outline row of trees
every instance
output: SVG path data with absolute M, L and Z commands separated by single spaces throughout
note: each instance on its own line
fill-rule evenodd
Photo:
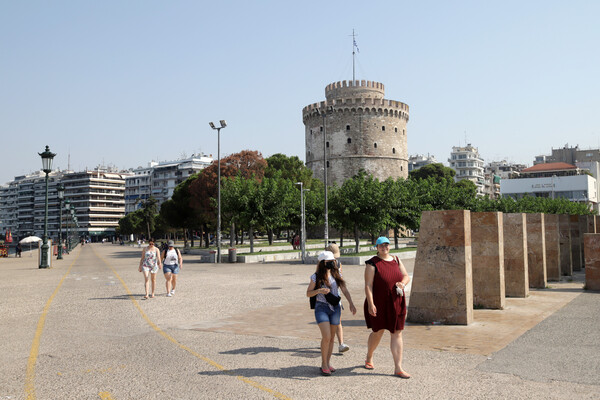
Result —
M 477 197 L 475 184 L 468 181 L 454 182 L 454 171 L 440 164 L 432 164 L 413 172 L 408 179 L 391 179 L 381 182 L 362 171 L 339 186 L 329 187 L 329 222 L 344 237 L 353 236 L 357 250 L 361 234 L 367 233 L 374 237 L 383 231 L 394 229 L 396 239 L 403 229 L 419 229 L 421 213 L 428 210 L 466 209 L 471 211 L 536 212 L 560 214 L 591 214 L 586 204 L 560 199 L 527 197 L 517 200 L 510 198 L 493 199 Z M 255 231 L 266 232 L 271 243 L 274 236 L 285 230 L 297 230 L 300 224 L 300 181 L 308 191 L 304 194 L 307 227 L 323 225 L 324 187 L 299 158 L 277 154 L 265 159 L 257 151 L 242 151 L 221 160 L 221 198 L 223 231 L 230 234 L 232 246 L 235 237 L 243 241 L 243 232 L 248 232 L 252 251 Z M 152 200 L 144 202 L 141 209 L 122 219 L 120 223 L 120 233 L 146 233 L 150 236 L 153 229 L 162 232 L 179 229 L 185 232 L 204 231 L 204 246 L 210 244 L 209 233 L 216 231 L 217 164 L 215 162 L 198 174 L 190 177 L 176 188 L 171 199 L 163 203 L 158 213 Z M 193 246 L 193 236 L 185 233 L 185 237 L 191 237 Z

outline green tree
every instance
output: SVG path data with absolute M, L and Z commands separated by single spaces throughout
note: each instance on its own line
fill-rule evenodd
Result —
M 418 169 L 414 170 L 409 173 L 409 178 L 414 180 L 431 178 L 435 178 L 436 181 L 453 181 L 454 177 L 456 173 L 452 168 L 447 167 L 440 163 L 431 163 L 433 164 L 428 164 Z
M 155 228 L 155 220 L 158 213 L 158 201 L 151 196 L 151 197 L 141 203 L 142 208 L 138 211 L 141 211 L 141 215 L 145 228 L 146 228 L 147 238 L 148 239 L 152 238 L 151 234 Z
M 296 156 L 288 156 L 278 153 L 271 156 L 266 159 L 268 165 L 265 171 L 265 177 L 272 178 L 279 174 L 280 178 L 289 180 L 293 183 L 302 182 L 305 186 L 310 185 L 312 177 L 312 170 L 306 167 L 302 161 Z
M 385 202 L 383 186 L 379 181 L 361 170 L 357 175 L 345 181 L 339 189 L 333 191 L 333 206 L 337 209 L 333 214 L 335 218 L 340 218 L 343 220 L 335 222 L 343 226 L 352 226 L 354 231 L 355 247 L 357 253 L 359 249 L 359 245 L 360 231 L 368 232 L 372 234 L 376 234 L 385 228 L 387 224 L 387 216 L 385 210 Z

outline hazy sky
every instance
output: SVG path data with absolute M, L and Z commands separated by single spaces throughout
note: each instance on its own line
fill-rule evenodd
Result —
M 227 119 L 228 127 L 222 131 L 221 155 L 225 155 L 245 149 L 260 150 L 265 157 L 279 152 L 304 158 L 304 130 L 301 111 L 304 106 L 324 99 L 324 88 L 328 83 L 352 79 L 352 29 L 358 34 L 357 78 L 385 83 L 386 98 L 409 104 L 410 118 L 407 129 L 409 154 L 431 154 L 446 163 L 452 146 L 473 143 L 486 161 L 505 159 L 531 165 L 534 155 L 550 153 L 552 148 L 578 144 L 582 148 L 600 148 L 600 23 L 600 1 L 309 1 L 110 1 L 0 1 L 0 145 L 2 160 L 0 183 L 41 168 L 39 154 L 47 143 L 56 154 L 55 167 L 67 169 L 69 153 L 71 169 L 79 170 L 107 163 L 123 169 L 146 165 L 150 160 L 170 160 L 200 152 L 217 155 L 217 136 L 207 122 Z

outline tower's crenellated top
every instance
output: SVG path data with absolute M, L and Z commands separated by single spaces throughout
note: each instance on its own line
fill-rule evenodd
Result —
M 350 98 L 367 98 L 384 99 L 384 84 L 378 82 L 362 80 L 348 81 L 341 81 L 332 83 L 326 86 L 325 93 L 327 100 Z

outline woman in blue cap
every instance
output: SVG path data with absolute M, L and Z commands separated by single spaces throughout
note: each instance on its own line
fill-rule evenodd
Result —
M 316 272 L 311 276 L 309 285 L 307 289 L 307 297 L 316 297 L 314 309 L 315 311 L 315 318 L 320 330 L 322 336 L 321 343 L 321 351 L 322 363 L 320 371 L 322 375 L 329 376 L 337 370 L 331 366 L 330 362 L 333 349 L 337 326 L 340 324 L 341 311 L 340 300 L 340 291 L 343 293 L 348 301 L 351 312 L 356 315 L 356 310 L 346 286 L 345 282 L 339 273 L 333 253 L 329 251 L 324 251 L 319 254 Z
M 374 352 L 381 340 L 385 329 L 389 330 L 391 334 L 390 346 L 395 366 L 394 375 L 407 380 L 411 376 L 402 369 L 402 354 L 403 348 L 402 335 L 406 314 L 406 304 L 404 294 L 404 289 L 409 282 L 410 278 L 405 268 L 398 258 L 389 254 L 389 240 L 385 237 L 379 237 L 376 242 L 377 254 L 366 262 L 365 275 L 365 289 L 366 299 L 364 305 L 364 311 L 367 327 L 373 330 L 368 339 L 368 346 L 365 369 L 374 369 L 373 358 Z

